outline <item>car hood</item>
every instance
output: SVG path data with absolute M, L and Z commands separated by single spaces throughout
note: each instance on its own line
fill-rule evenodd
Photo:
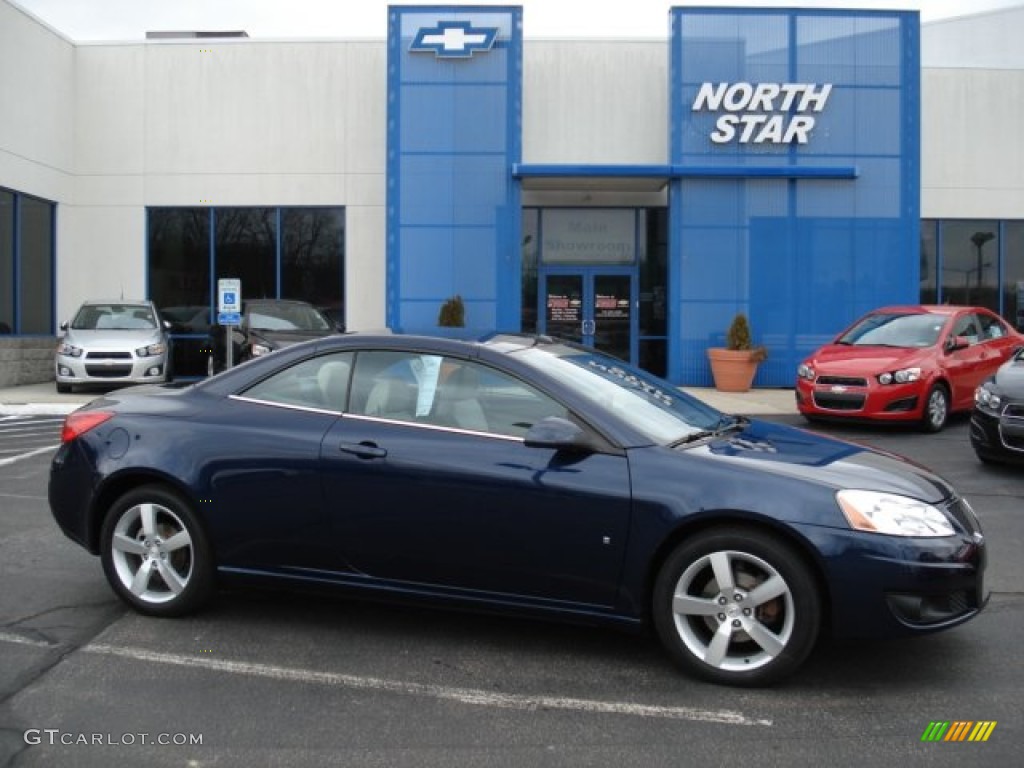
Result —
M 331 331 L 274 330 L 250 329 L 249 335 L 251 341 L 264 341 L 274 348 L 278 349 L 302 342 L 323 337 L 331 334 Z
M 67 343 L 89 349 L 130 349 L 161 340 L 161 333 L 155 329 L 102 330 L 78 330 L 70 329 L 63 338 Z
M 1020 360 L 1013 360 L 999 367 L 995 375 L 995 382 L 1000 391 L 1013 394 L 1018 397 L 1024 396 L 1024 361 Z
M 682 449 L 736 465 L 735 469 L 771 473 L 813 482 L 836 489 L 863 489 L 903 495 L 931 503 L 937 503 L 955 495 L 953 488 L 939 476 L 929 470 L 902 457 L 850 442 L 833 439 L 802 429 L 752 420 L 743 430 L 728 433 L 696 447 Z
M 927 349 L 915 348 L 901 348 L 878 346 L 859 346 L 830 344 L 817 350 L 809 359 L 810 364 L 819 372 L 826 371 L 831 374 L 864 375 L 906 367 L 919 363 L 927 353 Z

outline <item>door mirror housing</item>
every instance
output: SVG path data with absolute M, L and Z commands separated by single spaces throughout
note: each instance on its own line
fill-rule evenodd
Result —
M 946 345 L 946 352 L 953 352 L 962 349 L 968 348 L 970 344 L 968 337 L 962 336 L 956 336 L 948 338 Z
M 524 438 L 524 443 L 528 447 L 580 452 L 595 452 L 596 447 L 588 434 L 576 424 L 564 418 L 551 416 L 543 419 L 532 426 L 527 432 Z

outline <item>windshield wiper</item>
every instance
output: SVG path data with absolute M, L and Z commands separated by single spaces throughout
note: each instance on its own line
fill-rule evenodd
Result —
M 713 429 L 698 430 L 684 436 L 669 444 L 669 447 L 673 448 L 710 438 L 716 437 L 734 429 L 742 429 L 749 423 L 749 419 L 741 416 L 735 416 L 723 415 L 722 417 Z

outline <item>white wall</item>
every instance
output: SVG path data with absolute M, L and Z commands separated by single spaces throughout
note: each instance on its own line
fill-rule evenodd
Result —
M 523 162 L 533 164 L 663 164 L 668 162 L 668 44 L 664 41 L 565 40 L 526 41 L 524 45 L 523 84 Z
M 145 295 L 145 208 L 151 206 L 329 205 L 346 207 L 346 309 L 349 328 L 384 326 L 385 77 L 386 47 L 372 42 L 285 42 L 234 40 L 160 41 L 132 44 L 79 45 L 75 71 L 74 195 L 61 212 L 68 223 L 59 253 L 58 314 L 63 317 L 88 295 Z
M 922 25 L 921 44 L 922 68 L 951 68 L 1024 69 L 1024 48 L 1021 44 L 1021 39 L 1024 34 L 1024 2 L 1018 6 L 955 17 Z M 966 12 L 972 4 L 964 2 Z
M 74 134 L 74 48 L 72 44 L 22 11 L 0 0 L 0 185 L 54 201 L 64 200 L 69 195 L 72 167 L 72 138 Z
M 1024 70 L 942 69 L 924 70 L 922 78 L 922 218 L 961 218 L 1024 219 Z
M 145 209 L 162 205 L 328 205 L 346 207 L 347 318 L 351 328 L 383 327 L 385 272 L 386 44 L 381 41 L 323 41 L 201 40 L 75 45 L 4 0 L 0 4 L 0 185 L 58 202 L 58 320 L 65 318 L 83 298 L 100 295 L 142 295 L 145 290 Z M 1021 27 L 1024 9 L 923 28 L 922 119 L 922 215 L 926 218 L 1024 218 L 1024 75 L 1017 48 L 991 44 Z M 526 40 L 524 53 L 523 160 L 527 163 L 661 164 L 668 160 L 668 47 L 666 41 Z M 1003 49 L 998 68 L 986 59 L 988 47 Z M 937 68 L 946 51 L 954 63 Z

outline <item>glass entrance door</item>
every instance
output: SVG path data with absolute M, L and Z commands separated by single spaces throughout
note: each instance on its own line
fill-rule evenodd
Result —
M 626 361 L 635 362 L 635 302 L 633 270 L 594 269 L 548 270 L 541 276 L 540 332 L 590 346 Z

